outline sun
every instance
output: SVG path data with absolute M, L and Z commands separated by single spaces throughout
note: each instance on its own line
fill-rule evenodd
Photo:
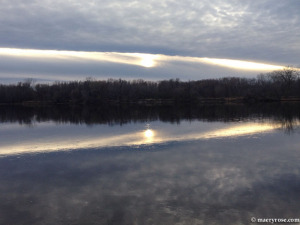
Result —
M 154 66 L 155 64 L 155 63 L 152 56 L 143 56 L 141 61 L 140 64 L 145 67 L 149 68 Z
M 154 135 L 153 131 L 151 129 L 147 129 L 144 133 L 144 136 L 149 139 L 150 137 L 151 139 Z

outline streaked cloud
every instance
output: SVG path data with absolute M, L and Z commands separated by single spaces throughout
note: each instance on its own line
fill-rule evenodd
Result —
M 22 59 L 22 58 L 45 59 L 59 60 L 76 61 L 93 61 L 108 62 L 126 64 L 136 65 L 148 67 L 154 63 L 151 63 L 157 56 L 149 54 L 133 53 L 104 52 L 94 52 L 72 51 L 45 50 L 25 49 L 0 48 L 0 55 L 5 56 L 11 56 L 16 57 Z
M 187 65 L 194 66 L 200 70 L 206 67 L 216 67 L 233 69 L 238 71 L 242 74 L 246 71 L 253 71 L 257 73 L 285 68 L 280 65 L 274 65 L 263 63 L 229 59 L 222 59 L 201 57 L 174 56 L 159 54 L 127 53 L 117 52 L 95 52 L 79 51 L 45 50 L 27 49 L 5 48 L 0 48 L 0 57 L 5 60 L 7 60 L 6 66 L 8 71 L 11 70 L 13 71 L 16 65 L 25 65 L 25 68 L 20 68 L 20 72 L 24 73 L 29 72 L 34 68 L 29 67 L 30 62 L 38 64 L 42 73 L 36 76 L 38 77 L 36 78 L 45 77 L 41 75 L 47 71 L 47 65 L 51 64 L 52 73 L 62 75 L 66 73 L 70 74 L 71 78 L 64 78 L 65 81 L 71 79 L 72 75 L 76 75 L 78 71 L 73 74 L 74 68 L 72 65 L 90 65 L 105 64 L 108 68 L 108 72 L 113 72 L 113 67 L 119 66 L 119 70 L 122 71 L 123 65 L 148 68 L 148 73 L 157 73 L 157 70 L 169 70 L 169 73 L 172 77 L 171 67 L 174 67 L 174 64 L 181 64 L 185 72 L 184 76 L 178 77 L 182 79 L 196 79 L 209 78 L 211 74 L 207 74 L 206 76 L 191 76 L 191 69 Z M 99 67 L 99 71 L 95 71 L 92 74 L 98 78 L 104 78 Z M 145 75 L 139 78 L 150 79 L 151 75 Z M 135 68 L 128 68 L 128 72 L 132 71 L 134 76 Z M 158 78 L 163 72 L 158 72 Z M 92 67 L 86 69 L 92 71 L 93 71 Z M 115 74 L 111 74 L 112 78 L 116 76 Z M 55 80 L 56 76 L 53 76 L 52 80 Z M 219 74 L 219 78 L 224 73 Z M 62 64 L 64 68 L 60 68 Z M 51 78 L 51 74 L 47 76 Z M 8 67 L 10 63 L 11 68 Z M 80 75 L 85 75 L 84 73 Z
M 73 0 L 62 2 L 57 0 L 51 1 L 45 0 L 41 3 L 33 0 L 25 1 L 15 0 L 13 1 L 2 1 L 0 18 L 2 31 L 0 37 L 2 46 L 29 48 L 48 49 L 87 50 L 126 52 L 140 52 L 162 54 L 190 55 L 202 57 L 225 58 L 235 58 L 245 60 L 257 58 L 264 61 L 271 61 L 297 63 L 295 59 L 283 55 L 282 48 L 292 54 L 299 51 L 299 42 L 296 37 L 299 32 L 299 0 L 292 0 L 275 3 L 270 0 L 255 1 L 217 0 L 209 0 L 200 1 L 189 0 L 181 3 L 170 0 L 161 1 L 151 0 L 141 2 L 113 0 L 109 1 L 79 1 Z M 273 49 L 272 54 L 267 50 Z
M 266 71 L 275 70 L 279 70 L 284 68 L 283 66 L 260 63 L 245 61 L 240 60 L 224 59 L 206 58 L 202 58 L 203 62 L 205 62 L 219 66 L 222 66 L 231 68 L 247 70 Z
M 275 65 L 288 65 L 299 66 L 300 42 L 298 37 L 300 33 L 299 0 L 294 0 L 275 2 L 268 0 L 255 1 L 247 0 L 243 1 L 231 0 L 205 0 L 201 1 L 189 0 L 182 2 L 170 0 L 149 0 L 141 2 L 132 0 L 126 1 L 115 0 L 89 1 L 70 0 L 62 2 L 57 0 L 47 0 L 41 1 L 29 0 L 25 2 L 20 0 L 2 0 L 0 10 L 0 47 L 4 48 L 37 49 L 51 49 L 72 52 L 99 52 L 106 53 L 106 58 L 111 57 L 109 62 L 116 60 L 118 64 L 132 59 L 132 65 L 139 65 L 140 56 L 144 56 L 141 63 L 147 67 L 151 67 L 158 60 L 150 58 L 154 55 L 204 58 L 215 59 L 212 65 L 230 63 L 218 59 L 258 62 Z M 195 71 L 186 68 L 180 69 L 175 66 L 174 70 L 162 68 L 160 72 L 152 70 L 142 71 L 142 77 L 154 78 L 159 77 L 163 78 L 176 77 L 179 70 L 191 79 L 195 79 Z M 208 77 L 216 77 L 216 70 L 204 67 L 197 68 L 198 73 L 206 73 Z M 112 69 L 110 73 L 122 74 L 122 71 L 135 74 L 134 68 L 120 68 L 120 70 Z M 2 73 L 20 74 L 22 73 L 4 66 Z M 51 70 L 51 75 L 61 76 L 65 76 L 64 72 Z M 123 55 L 108 55 L 112 53 L 127 53 Z M 128 55 L 127 54 L 138 53 L 142 55 Z M 185 63 L 190 62 L 190 58 L 186 58 Z M 74 65 L 64 65 L 65 69 Z M 49 76 L 49 72 L 39 76 Z M 20 62 L 15 60 L 14 65 Z M 167 63 L 171 62 L 168 57 Z M 93 68 L 90 73 L 94 73 Z M 171 75 L 171 71 L 176 73 Z

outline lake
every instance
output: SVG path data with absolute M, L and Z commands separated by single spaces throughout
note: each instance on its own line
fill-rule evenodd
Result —
M 300 218 L 300 104 L 284 103 L 252 105 L 232 104 L 189 106 L 100 106 L 96 107 L 70 106 L 0 106 L 0 224 L 26 225 L 41 224 L 58 224 L 150 225 L 253 224 L 251 220 L 263 218 L 278 218 L 295 219 Z

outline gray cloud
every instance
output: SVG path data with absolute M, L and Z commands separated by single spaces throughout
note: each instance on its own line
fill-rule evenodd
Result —
M 30 0 L 25 2 L 20 0 L 6 1 L 2 0 L 0 12 L 0 40 L 1 46 L 27 48 L 80 50 L 158 53 L 208 57 L 256 60 L 297 65 L 297 58 L 299 58 L 300 46 L 298 37 L 300 32 L 300 9 L 298 0 L 276 2 L 269 0 L 260 1 L 212 0 L 198 1 L 190 0 L 182 2 L 167 0 L 163 1 L 151 0 L 145 2 L 112 0 L 92 1 L 38 1 Z

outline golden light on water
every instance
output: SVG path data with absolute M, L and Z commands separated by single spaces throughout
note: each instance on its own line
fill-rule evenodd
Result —
M 164 143 L 172 141 L 183 141 L 207 139 L 222 138 L 237 137 L 247 135 L 251 135 L 270 132 L 281 127 L 281 124 L 259 123 L 250 123 L 238 124 L 227 124 L 219 128 L 207 131 L 201 129 L 197 131 L 196 130 L 190 131 L 181 126 L 180 130 L 158 129 L 154 130 L 147 126 L 146 129 L 136 132 L 126 132 L 116 135 L 111 134 L 109 135 L 93 136 L 87 137 L 85 134 L 79 135 L 65 139 L 59 135 L 55 137 L 49 138 L 46 134 L 37 139 L 30 137 L 22 142 L 15 142 L 14 139 L 5 143 L 0 143 L 0 155 L 9 155 L 29 153 L 48 152 L 88 148 L 97 148 L 115 146 L 137 146 L 147 144 Z M 300 121 L 294 125 L 296 126 L 300 126 Z
M 280 127 L 278 125 L 270 124 L 260 124 L 250 123 L 248 124 L 238 125 L 222 129 L 220 129 L 210 132 L 205 133 L 200 137 L 205 139 L 209 138 L 213 138 L 232 137 L 236 137 L 245 135 L 249 135 L 258 133 L 262 133 L 271 131 Z

